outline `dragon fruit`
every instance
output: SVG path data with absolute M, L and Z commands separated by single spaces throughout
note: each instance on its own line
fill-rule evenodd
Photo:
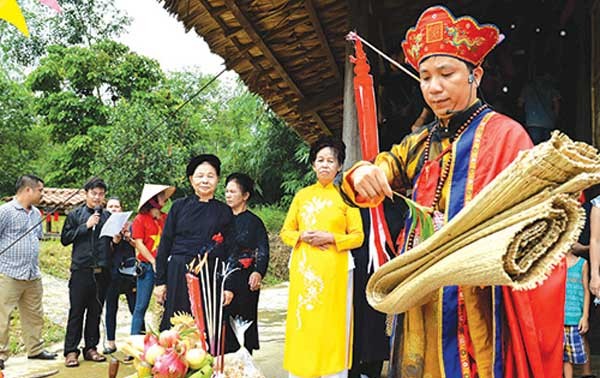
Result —
M 158 343 L 162 346 L 166 348 L 170 348 L 174 346 L 178 341 L 180 338 L 179 333 L 174 329 L 169 329 L 161 332 L 158 337 Z
M 173 349 L 169 348 L 165 353 L 157 357 L 152 368 L 153 378 L 183 378 L 186 374 L 188 370 L 188 366 L 184 359 Z

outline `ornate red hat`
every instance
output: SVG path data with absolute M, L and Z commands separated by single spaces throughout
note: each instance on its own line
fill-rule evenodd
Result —
M 408 63 L 418 70 L 418 66 L 423 59 L 433 55 L 445 55 L 455 57 L 470 63 L 476 66 L 481 64 L 486 55 L 498 44 L 502 41 L 504 37 L 496 26 L 491 24 L 480 25 L 473 17 L 466 16 L 456 19 L 448 9 L 442 6 L 434 6 L 425 10 L 418 20 L 416 25 L 407 31 L 405 40 L 401 43 Z

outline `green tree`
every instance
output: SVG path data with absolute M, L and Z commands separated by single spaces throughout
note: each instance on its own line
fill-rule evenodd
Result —
M 43 131 L 35 126 L 32 102 L 33 98 L 30 92 L 21 83 L 10 81 L 4 71 L 0 71 L 0 118 L 0 140 L 2 140 L 2 148 L 0 148 L 0 164 L 2 168 L 0 172 L 0 197 L 14 193 L 14 185 L 17 177 L 25 173 L 37 173 L 35 162 L 46 141 Z
M 0 22 L 0 61 L 13 72 L 21 72 L 23 68 L 35 66 L 40 58 L 45 54 L 48 47 L 52 45 L 61 45 L 66 46 L 81 45 L 90 46 L 105 39 L 114 39 L 122 34 L 131 21 L 125 13 L 118 9 L 112 0 L 63 0 L 59 1 L 63 11 L 60 15 L 39 3 L 39 0 L 18 0 L 23 12 L 30 32 L 30 37 L 26 38 L 11 25 L 5 22 Z
M 171 95 L 165 90 L 147 93 L 138 93 L 128 100 L 121 101 L 113 108 L 109 119 L 111 127 L 100 145 L 100 150 L 92 166 L 92 171 L 100 172 L 109 185 L 109 194 L 119 196 L 128 210 L 135 208 L 144 183 L 174 185 L 179 188 L 186 188 L 185 179 L 185 164 L 189 155 L 188 150 L 181 133 L 185 123 L 173 110 L 176 104 Z
M 105 40 L 88 47 L 75 47 L 54 46 L 48 47 L 48 55 L 41 59 L 39 66 L 29 74 L 27 81 L 30 87 L 36 94 L 35 107 L 41 125 L 48 129 L 53 148 L 48 158 L 53 169 L 47 173 L 48 181 L 53 185 L 78 185 L 92 174 L 91 165 L 99 151 L 99 144 L 110 133 L 109 120 L 112 109 L 118 102 L 131 100 L 136 92 L 146 93 L 158 88 L 164 76 L 157 62 L 131 52 L 126 46 L 110 40 Z

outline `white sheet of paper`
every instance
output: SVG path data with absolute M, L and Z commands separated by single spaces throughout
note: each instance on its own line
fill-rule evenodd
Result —
M 99 237 L 106 236 L 112 237 L 120 232 L 132 213 L 132 211 L 127 211 L 129 212 L 112 213 L 103 226 Z

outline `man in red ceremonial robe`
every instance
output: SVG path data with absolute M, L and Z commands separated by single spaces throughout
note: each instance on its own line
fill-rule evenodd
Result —
M 421 89 L 425 100 L 436 116 L 435 121 L 407 137 L 388 152 L 381 153 L 371 162 L 360 161 L 344 174 L 341 191 L 348 200 L 361 207 L 376 206 L 394 190 L 408 192 L 421 205 L 431 208 L 436 230 L 451 219 L 523 150 L 530 148 L 533 144 L 522 126 L 508 117 L 496 112 L 478 98 L 477 91 L 483 76 L 482 63 L 485 57 L 503 38 L 496 25 L 479 25 L 472 17 L 455 18 L 449 10 L 439 5 L 425 10 L 414 27 L 408 30 L 402 46 L 409 64 L 419 72 Z M 409 310 L 404 317 L 402 346 L 392 358 L 400 376 L 405 377 L 559 377 L 562 370 L 563 316 L 565 281 L 565 263 L 558 266 L 544 284 L 533 290 L 516 292 L 507 287 L 444 287 L 425 305 Z M 409 233 L 409 226 L 398 240 L 404 251 L 419 243 L 419 235 Z

